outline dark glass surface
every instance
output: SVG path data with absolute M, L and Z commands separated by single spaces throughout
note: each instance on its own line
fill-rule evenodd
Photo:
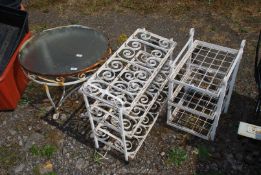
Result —
M 100 59 L 105 56 L 108 50 L 108 42 L 107 38 L 103 36 L 100 32 L 90 28 L 79 26 L 67 26 L 45 31 L 39 34 L 34 37 L 25 45 L 21 51 L 19 56 L 19 60 L 22 66 L 27 70 L 31 72 L 36 74 L 57 76 L 62 75 L 71 75 L 83 71 L 94 64 Z

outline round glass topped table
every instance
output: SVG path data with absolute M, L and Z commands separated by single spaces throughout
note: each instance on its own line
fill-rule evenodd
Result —
M 57 113 L 66 95 L 65 87 L 67 86 L 79 84 L 87 80 L 90 74 L 97 69 L 100 65 L 104 63 L 106 59 L 111 53 L 108 39 L 101 33 L 94 29 L 78 25 L 67 26 L 59 27 L 46 30 L 36 35 L 26 42 L 22 47 L 19 54 L 19 61 L 23 68 L 28 78 L 36 83 L 44 85 L 47 96 Z M 63 88 L 63 92 L 58 103 L 54 103 L 54 101 L 50 94 L 49 86 L 58 86 Z

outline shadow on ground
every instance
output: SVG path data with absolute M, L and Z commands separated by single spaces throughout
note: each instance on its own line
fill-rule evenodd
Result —
M 243 174 L 261 174 L 259 166 L 261 162 L 260 154 L 261 142 L 253 139 L 251 139 L 237 135 L 237 131 L 240 121 L 248 122 L 254 124 L 261 125 L 260 116 L 255 116 L 254 110 L 255 106 L 255 100 L 246 96 L 244 96 L 234 92 L 231 100 L 230 107 L 228 113 L 221 116 L 215 140 L 213 142 L 209 141 L 205 141 L 192 136 L 190 140 L 187 141 L 190 146 L 200 148 L 199 152 L 196 172 L 199 174 L 206 174 L 210 175 L 217 174 L 241 174 L 244 172 Z
M 244 96 L 234 92 L 231 101 L 228 113 L 221 116 L 215 140 L 213 141 L 206 141 L 179 131 L 170 127 L 165 124 L 166 119 L 164 114 L 157 122 L 159 124 L 153 128 L 154 130 L 150 133 L 150 137 L 158 137 L 155 130 L 165 130 L 169 132 L 179 133 L 183 134 L 186 139 L 185 143 L 177 143 L 178 146 L 187 145 L 193 148 L 197 148 L 199 152 L 195 159 L 196 174 L 204 174 L 208 175 L 219 174 L 239 174 L 243 172 L 246 174 L 260 174 L 259 164 L 261 163 L 260 152 L 261 142 L 243 137 L 237 135 L 237 132 L 239 121 L 243 121 L 261 125 L 260 117 L 256 117 L 254 113 L 255 101 L 254 99 Z M 66 134 L 89 147 L 94 149 L 93 139 L 90 138 L 91 132 L 91 128 L 87 117 L 84 115 L 85 111 L 84 103 L 80 94 L 76 91 L 70 95 L 61 109 L 59 119 L 55 120 L 53 118 L 54 111 L 51 110 L 41 118 L 56 127 Z M 124 160 L 117 153 L 111 152 L 110 153 L 114 158 Z M 147 139 L 142 147 L 146 147 L 148 141 Z M 171 147 L 169 144 L 165 147 Z M 138 159 L 143 157 L 137 156 Z

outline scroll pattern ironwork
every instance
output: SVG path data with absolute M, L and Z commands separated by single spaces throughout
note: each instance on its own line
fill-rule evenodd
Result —
M 94 138 L 97 149 L 99 146 L 99 141 L 125 154 L 125 159 L 132 158 L 135 156 L 150 130 L 154 124 L 167 97 L 167 78 L 170 71 L 170 64 L 172 57 L 172 52 L 177 44 L 171 39 L 167 39 L 142 29 L 137 29 L 128 39 L 105 63 L 97 72 L 93 74 L 87 82 L 83 84 L 81 91 L 85 98 L 87 114 L 93 127 Z

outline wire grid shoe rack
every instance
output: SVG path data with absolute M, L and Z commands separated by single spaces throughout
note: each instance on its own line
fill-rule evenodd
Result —
M 167 101 L 167 88 L 168 76 L 170 72 L 170 64 L 173 64 L 172 56 L 176 43 L 172 39 L 168 39 L 152 33 L 144 29 L 137 29 L 123 44 L 89 79 L 88 81 L 84 83 L 80 90 L 83 95 L 92 130 L 96 148 L 99 148 L 101 143 L 124 154 L 126 162 L 135 156 L 148 134 L 157 119 L 165 101 Z
M 193 27 L 190 31 L 190 37 L 189 39 L 175 60 L 180 60 L 177 65 L 173 65 L 169 78 L 168 105 L 167 124 L 176 128 L 208 140 L 213 140 L 215 136 L 216 130 L 220 116 L 222 112 L 226 113 L 227 112 L 237 73 L 240 62 L 242 57 L 245 40 L 242 41 L 239 50 L 229 48 L 193 39 L 194 35 L 194 31 Z

